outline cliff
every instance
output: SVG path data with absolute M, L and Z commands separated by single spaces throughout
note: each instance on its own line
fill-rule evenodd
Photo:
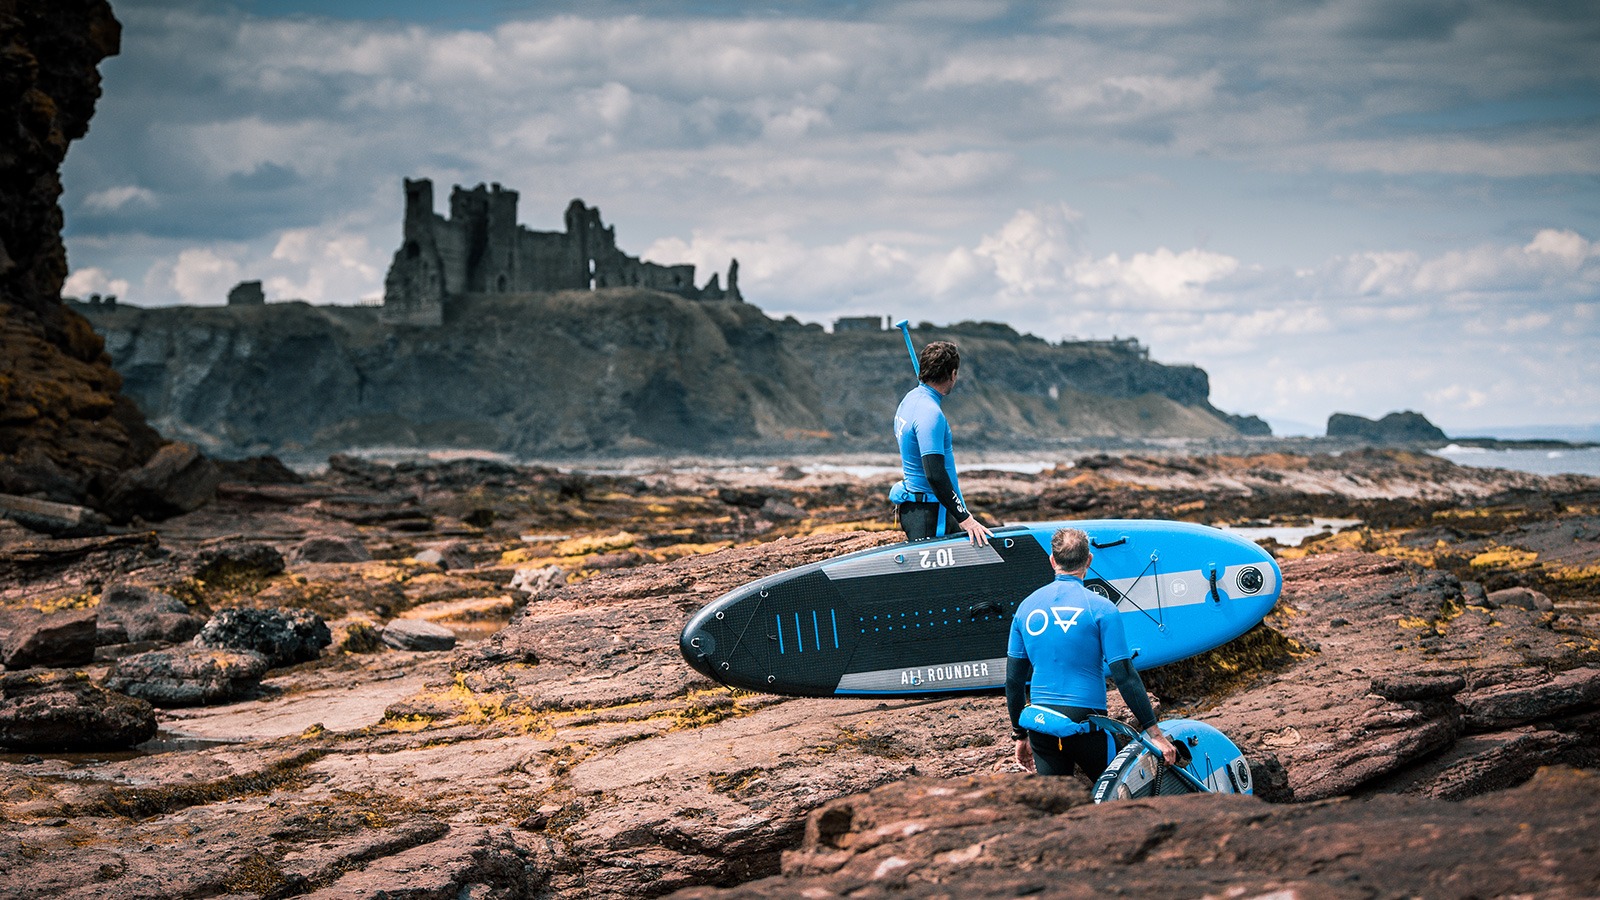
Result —
M 105 0 L 56 0 L 46 3 L 0 0 L 0 195 L 0 492 L 101 506 L 119 475 L 148 461 L 162 444 L 133 403 L 119 392 L 121 381 L 90 323 L 63 304 L 59 295 L 67 270 L 62 228 L 60 167 L 71 141 L 84 136 L 101 88 L 96 64 L 119 49 L 120 27 Z
M 527 456 L 670 451 L 751 452 L 819 448 L 883 448 L 895 403 L 914 382 L 902 342 L 895 332 L 825 333 L 820 327 L 773 319 L 742 301 L 697 301 L 641 288 L 464 297 L 449 305 L 442 328 L 382 325 L 378 309 L 284 303 L 261 306 L 140 308 L 123 305 L 80 306 L 98 328 L 131 396 L 159 429 L 220 454 L 323 452 L 358 446 L 472 447 Z M 919 328 L 915 340 L 954 339 L 963 349 L 963 381 L 948 406 L 964 446 L 1012 446 L 1032 441 L 1088 436 L 1209 437 L 1263 432 L 1259 422 L 1226 416 L 1210 406 L 1204 371 L 1156 364 L 1138 354 L 1091 344 L 1055 345 L 1001 326 L 968 324 L 947 329 Z

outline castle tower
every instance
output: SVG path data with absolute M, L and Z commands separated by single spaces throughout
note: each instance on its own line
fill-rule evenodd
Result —
M 482 291 L 489 293 L 505 293 L 524 289 L 519 280 L 517 207 L 519 192 L 503 189 L 499 183 L 494 183 L 487 198 L 485 244 L 483 253 L 478 265 L 481 272 Z
M 444 262 L 438 245 L 433 208 L 433 189 L 430 179 L 404 179 L 405 204 L 402 244 L 393 259 L 385 280 L 385 294 L 379 320 L 386 324 L 437 325 L 442 323 L 443 304 L 446 291 Z

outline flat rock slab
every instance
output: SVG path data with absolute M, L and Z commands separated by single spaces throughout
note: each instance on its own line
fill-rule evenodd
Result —
M 420 659 L 383 653 L 358 657 L 366 667 L 356 673 L 342 668 L 297 673 L 291 678 L 266 677 L 260 684 L 269 691 L 263 697 L 199 707 L 163 710 L 160 715 L 163 728 L 183 736 L 214 740 L 264 740 L 299 735 L 317 726 L 333 731 L 350 731 L 378 724 L 387 707 L 422 690 L 429 681 L 448 677 L 443 659 L 420 664 Z
M 441 651 L 454 649 L 457 642 L 456 634 L 448 628 L 423 619 L 404 618 L 392 620 L 382 629 L 382 639 L 385 644 L 398 650 L 415 651 Z

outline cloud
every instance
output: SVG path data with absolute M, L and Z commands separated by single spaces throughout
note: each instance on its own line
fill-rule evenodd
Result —
M 154 207 L 157 201 L 154 192 L 136 185 L 119 185 L 94 192 L 86 196 L 83 202 L 88 209 L 103 213 L 115 212 L 128 207 Z
M 129 282 L 123 279 L 113 278 L 101 269 L 91 267 L 73 271 L 66 280 L 62 290 L 64 296 L 86 299 L 92 294 L 111 295 L 122 297 L 126 296 L 130 286 Z
M 186 303 L 196 305 L 214 305 L 226 297 L 227 292 L 241 280 L 241 267 L 236 260 L 208 248 L 190 248 L 180 252 L 176 262 L 165 275 L 173 292 Z

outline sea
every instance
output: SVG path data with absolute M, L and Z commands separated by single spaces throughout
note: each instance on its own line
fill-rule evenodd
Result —
M 472 450 L 387 447 L 350 449 L 346 453 L 370 460 L 391 463 L 407 460 L 445 461 L 465 458 L 492 459 L 510 463 L 541 463 L 565 470 L 604 474 L 637 474 L 666 471 L 689 472 L 776 471 L 792 463 L 806 473 L 846 473 L 863 479 L 899 475 L 898 459 L 886 454 L 820 454 L 814 457 L 796 457 L 779 466 L 773 460 L 684 457 L 597 458 L 586 460 L 521 460 L 509 454 Z M 1600 477 L 1600 444 L 1557 448 L 1488 448 L 1450 444 L 1431 453 L 1459 465 L 1512 470 L 1542 475 L 1570 474 Z M 962 471 L 989 470 L 1034 474 L 1071 464 L 1072 459 L 1084 451 L 1071 451 L 1059 454 L 971 452 L 961 455 Z M 283 457 L 288 466 L 304 474 L 314 474 L 326 470 L 326 456 Z
M 1548 449 L 1494 449 L 1450 444 L 1433 453 L 1462 466 L 1506 469 L 1542 475 L 1573 474 L 1600 477 L 1600 446 Z

